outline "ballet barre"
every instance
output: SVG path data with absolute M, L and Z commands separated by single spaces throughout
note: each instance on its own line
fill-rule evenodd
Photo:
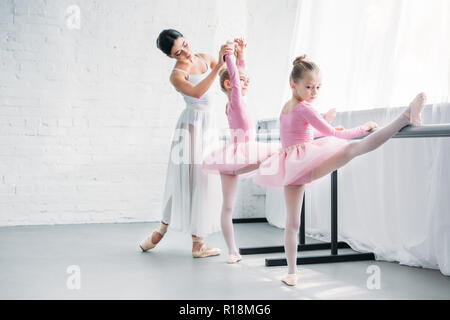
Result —
M 343 262 L 375 260 L 374 253 L 351 253 L 343 254 L 338 252 L 338 249 L 346 249 L 351 248 L 346 242 L 338 241 L 338 205 L 337 200 L 338 198 L 337 169 L 331 173 L 331 223 L 330 242 L 307 244 L 305 242 L 305 194 L 303 197 L 303 203 L 301 213 L 301 221 L 299 231 L 299 240 L 298 251 L 331 250 L 330 255 L 310 256 L 297 257 L 297 265 L 309 264 Z M 450 124 L 432 124 L 434 125 L 412 126 L 407 126 L 400 130 L 393 138 L 421 138 L 450 137 Z M 284 246 L 269 246 L 267 247 L 256 247 L 240 248 L 239 251 L 242 255 L 272 253 L 279 253 L 284 252 Z M 288 261 L 284 258 L 267 259 L 265 261 L 265 266 L 286 266 Z M 263 133 L 257 135 L 257 141 L 264 141 L 279 140 L 279 134 L 273 134 Z M 245 219 L 245 222 L 251 222 L 251 219 Z M 361 139 L 364 137 L 354 138 Z

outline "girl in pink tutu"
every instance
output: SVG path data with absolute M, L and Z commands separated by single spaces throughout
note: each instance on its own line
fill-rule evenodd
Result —
M 246 44 L 242 38 L 234 39 L 235 49 L 235 55 L 228 54 L 224 57 L 227 67 L 220 72 L 220 83 L 222 91 L 228 95 L 226 110 L 230 131 L 230 141 L 225 147 L 212 153 L 204 159 L 202 168 L 207 173 L 220 173 L 222 186 L 223 200 L 221 216 L 221 227 L 229 252 L 228 263 L 236 263 L 242 259 L 238 252 L 234 239 L 234 233 L 232 221 L 232 211 L 236 195 L 238 176 L 249 177 L 262 161 L 279 149 L 279 143 L 259 143 L 255 141 L 256 134 L 254 121 L 249 112 L 242 98 L 246 93 L 249 80 L 245 71 L 244 53 Z
M 258 185 L 263 187 L 284 188 L 285 200 L 287 211 L 285 233 L 285 250 L 288 267 L 288 275 L 281 280 L 288 285 L 296 285 L 297 281 L 296 267 L 297 253 L 297 234 L 300 223 L 300 215 L 305 185 L 310 184 L 341 167 L 357 156 L 367 153 L 379 147 L 406 125 L 421 125 L 421 114 L 426 98 L 424 93 L 418 94 L 403 113 L 388 125 L 372 133 L 363 139 L 350 142 L 346 140 L 366 135 L 378 125 L 370 121 L 361 126 L 346 130 L 337 130 L 324 121 L 312 105 L 319 93 L 321 84 L 321 75 L 318 66 L 304 55 L 295 59 L 290 78 L 290 85 L 292 89 L 292 97 L 283 107 L 280 117 L 280 138 L 283 149 L 262 162 L 253 180 Z M 326 137 L 317 140 L 313 140 L 314 128 Z

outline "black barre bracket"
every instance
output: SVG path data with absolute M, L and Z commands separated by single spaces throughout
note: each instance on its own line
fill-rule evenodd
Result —
M 331 242 L 327 242 L 310 244 L 305 244 L 305 196 L 303 197 L 303 201 L 301 215 L 301 220 L 299 234 L 299 240 L 298 251 L 303 251 L 324 250 L 331 249 L 330 255 L 298 257 L 297 260 L 297 265 L 309 264 L 342 262 L 357 261 L 375 260 L 375 257 L 373 253 L 363 253 L 341 254 L 338 253 L 338 249 L 344 249 L 351 248 L 346 242 L 338 242 L 337 198 L 337 171 L 333 171 L 331 178 Z M 262 247 L 240 248 L 239 251 L 241 255 L 272 253 L 279 253 L 284 252 L 284 246 L 270 246 L 268 247 Z M 276 258 L 268 259 L 265 259 L 265 266 L 284 266 L 288 264 L 285 258 Z
M 268 222 L 266 218 L 235 218 L 231 220 L 233 221 L 231 222 L 236 223 L 249 223 Z

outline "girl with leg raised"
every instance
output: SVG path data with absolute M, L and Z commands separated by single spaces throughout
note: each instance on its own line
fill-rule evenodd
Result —
M 361 126 L 345 130 L 337 130 L 324 121 L 313 107 L 313 103 L 319 94 L 321 83 L 321 75 L 319 67 L 304 55 L 295 59 L 290 78 L 290 85 L 292 89 L 292 97 L 284 106 L 280 115 L 280 137 L 283 149 L 262 162 L 257 173 L 253 178 L 255 183 L 264 187 L 284 188 L 285 200 L 287 212 L 284 241 L 289 273 L 282 280 L 285 284 L 293 286 L 297 283 L 296 265 L 297 255 L 297 234 L 299 229 L 301 208 L 305 186 L 315 181 L 341 167 L 357 156 L 367 153 L 379 147 L 406 125 L 421 125 L 421 114 L 426 98 L 424 93 L 420 93 L 413 99 L 408 108 L 388 125 L 372 133 L 363 139 L 349 142 L 345 140 L 367 135 L 372 129 L 378 127 L 376 123 L 370 121 Z M 326 137 L 313 141 L 313 129 L 322 133 Z

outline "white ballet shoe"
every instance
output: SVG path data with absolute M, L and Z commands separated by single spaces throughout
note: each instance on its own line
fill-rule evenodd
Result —
M 238 262 L 242 260 L 242 256 L 238 254 L 239 255 L 229 255 L 227 261 L 228 264 L 233 264 Z
M 202 244 L 199 250 L 197 251 L 192 251 L 192 256 L 195 258 L 202 258 L 206 257 L 219 255 L 221 252 L 222 251 L 218 248 L 210 248 L 205 244 L 203 243 L 203 239 L 199 237 L 193 237 L 193 242 L 201 242 Z
M 418 126 L 422 125 L 422 121 L 421 114 L 426 102 L 426 97 L 425 93 L 419 93 L 414 99 L 410 104 L 410 105 L 408 109 L 405 113 L 405 115 L 409 117 L 410 121 L 410 125 Z
M 297 283 L 297 274 L 288 274 L 280 281 L 284 282 L 287 285 L 291 286 L 295 286 Z
M 161 223 L 160 224 L 157 229 L 154 230 L 152 234 L 142 241 L 139 246 L 140 246 L 141 250 L 145 252 L 149 250 L 154 248 L 157 244 L 152 242 L 153 233 L 156 232 L 160 234 L 161 236 L 161 240 L 157 242 L 159 243 L 162 239 L 162 238 L 167 231 L 168 225 Z

